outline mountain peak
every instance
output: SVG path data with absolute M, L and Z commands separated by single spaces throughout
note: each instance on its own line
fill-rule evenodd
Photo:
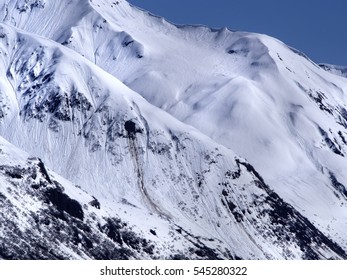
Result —
M 49 258 L 78 258 L 249 259 L 345 259 L 347 250 L 345 221 L 347 217 L 347 178 L 344 172 L 347 158 L 347 86 L 345 78 L 327 72 L 337 71 L 338 67 L 317 65 L 300 52 L 269 36 L 225 29 L 216 30 L 203 26 L 177 26 L 137 8 L 124 1 L 55 1 L 2 1 L 0 15 L 3 19 L 0 35 L 0 51 L 3 58 L 0 63 L 0 205 L 0 214 L 0 223 L 13 225 L 6 232 L 6 249 L 0 252 L 0 258 L 21 258 L 14 240 L 23 240 L 28 244 L 22 257 Z M 53 254 L 46 255 L 36 248 L 45 248 Z M 57 233 L 60 227 L 66 234 L 61 239 Z M 56 234 L 53 241 L 49 234 L 51 227 Z

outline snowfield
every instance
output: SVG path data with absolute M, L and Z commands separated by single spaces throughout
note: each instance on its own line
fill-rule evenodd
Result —
M 50 0 L 0 0 L 0 156 L 0 258 L 7 259 L 338 259 L 347 259 L 347 82 L 344 67 L 315 63 L 302 53 L 273 38 L 264 35 L 198 26 L 177 26 L 132 5 L 125 1 L 93 0 L 54 1 Z

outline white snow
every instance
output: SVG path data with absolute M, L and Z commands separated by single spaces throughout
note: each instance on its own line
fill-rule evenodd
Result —
M 247 159 L 261 175 L 269 186 L 304 215 L 319 229 L 346 250 L 347 246 L 347 198 L 332 186 L 330 172 L 347 188 L 347 145 L 342 138 L 347 139 L 347 108 L 347 83 L 345 78 L 326 72 L 299 52 L 268 36 L 243 32 L 233 32 L 227 29 L 214 30 L 201 26 L 176 26 L 135 7 L 123 0 L 117 5 L 107 0 L 47 1 L 24 11 L 17 10 L 18 1 L 1 1 L 2 33 L 6 36 L 0 39 L 1 52 L 0 75 L 5 78 L 0 83 L 1 96 L 0 104 L 10 104 L 2 109 L 6 114 L 0 125 L 1 135 L 13 144 L 31 154 L 41 157 L 50 168 L 73 183 L 83 186 L 84 190 L 97 197 L 111 214 L 124 209 L 123 215 L 141 228 L 153 223 L 166 232 L 166 218 L 179 222 L 202 237 L 212 236 L 224 241 L 232 251 L 246 258 L 283 255 L 276 246 L 272 247 L 251 226 L 229 225 L 231 217 L 223 208 L 220 199 L 222 174 L 236 168 L 234 161 L 236 155 Z M 52 99 L 52 92 L 70 97 L 74 91 L 80 94 L 90 106 L 89 110 L 70 108 L 66 113 L 72 121 L 54 121 L 45 107 L 43 119 L 19 117 L 19 112 L 26 113 L 28 103 L 33 115 L 40 114 L 38 107 Z M 133 120 L 144 132 L 136 134 L 136 161 L 124 128 L 126 120 Z M 222 157 L 209 171 L 203 156 L 206 152 L 215 158 L 221 153 Z M 65 190 L 72 196 L 87 201 L 89 196 L 71 186 Z M 208 174 L 203 192 L 197 185 L 197 174 Z M 51 81 L 42 88 L 34 89 L 48 74 L 52 74 Z M 321 128 L 342 154 L 334 153 Z M 235 198 L 238 202 L 244 197 L 251 198 L 255 188 Z M 252 178 L 242 178 L 240 185 L 248 185 Z M 176 143 L 172 136 L 178 137 L 181 143 Z M 140 188 L 140 181 L 144 181 L 145 189 Z M 220 221 L 221 227 L 216 227 L 216 221 Z M 293 255 L 299 254 L 293 246 Z

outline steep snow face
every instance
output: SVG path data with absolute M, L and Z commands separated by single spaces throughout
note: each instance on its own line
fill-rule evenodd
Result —
M 12 145 L 0 137 L 0 219 L 2 226 L 0 232 L 0 259 L 147 259 L 214 258 L 233 258 L 233 256 L 221 251 L 211 239 L 207 242 L 193 235 L 174 223 L 151 215 L 142 209 L 126 204 L 122 205 L 113 203 L 108 205 L 87 193 L 79 186 L 75 185 L 48 169 L 40 158 L 30 156 Z M 127 219 L 126 211 L 136 214 L 138 220 Z
M 319 149 L 311 148 L 318 145 L 317 138 L 325 141 L 317 124 L 333 122 L 345 122 L 344 114 L 346 82 L 336 77 L 329 75 L 297 51 L 289 48 L 280 42 L 263 35 L 229 31 L 228 29 L 212 30 L 206 27 L 176 26 L 167 23 L 164 19 L 153 16 L 130 5 L 125 1 L 108 1 L 97 0 L 91 1 L 74 1 L 72 8 L 70 1 L 58 4 L 54 1 L 47 1 L 42 9 L 37 7 L 22 12 L 14 3 L 7 12 L 22 19 L 10 23 L 20 28 L 55 40 L 76 51 L 105 70 L 118 78 L 154 105 L 163 109 L 180 120 L 195 127 L 216 141 L 252 161 L 267 179 L 277 181 L 297 173 L 298 162 L 305 162 L 305 166 L 312 165 L 319 166 Z M 321 127 L 325 131 L 332 130 L 330 138 L 337 138 L 335 145 L 343 150 L 345 133 L 338 125 L 334 127 Z M 82 11 L 72 17 L 75 22 L 59 20 L 60 8 L 69 11 Z M 329 108 L 335 116 L 327 116 L 327 110 L 316 110 L 323 108 L 321 98 L 330 100 Z M 49 28 L 43 28 L 41 22 L 46 22 Z M 339 169 L 339 167 L 328 166 L 329 169 Z M 293 123 L 298 118 L 304 120 Z M 302 137 L 307 142 L 302 144 Z
M 156 246 L 165 246 L 156 243 L 149 225 L 155 226 L 161 234 L 161 238 L 178 249 L 174 252 L 164 250 L 164 255 L 146 254 L 147 247 L 120 257 L 154 257 L 175 258 L 189 253 L 190 258 L 345 258 L 344 249 L 318 229 L 308 220 L 283 200 L 265 182 L 253 166 L 191 127 L 185 125 L 147 102 L 116 79 L 69 49 L 57 44 L 2 25 L 2 34 L 1 50 L 4 54 L 1 77 L 7 77 L 2 96 L 8 102 L 1 121 L 1 134 L 16 145 L 41 158 L 48 166 L 73 182 L 95 197 L 111 216 L 122 211 L 121 219 L 137 225 L 151 233 L 145 239 L 151 239 Z M 87 251 L 76 251 L 70 241 L 62 244 L 77 255 L 57 253 L 57 257 L 99 257 Z M 42 175 L 57 193 L 47 198 L 54 204 L 66 197 L 49 176 Z M 20 193 L 24 192 L 33 167 L 29 161 L 29 167 L 17 167 L 28 175 L 15 184 Z M 59 209 L 75 218 L 86 221 L 79 211 L 70 213 L 70 209 Z M 3 165 L 5 175 L 16 173 L 13 166 Z M 76 188 L 67 183 L 66 194 L 75 192 Z M 77 196 L 72 199 L 81 204 L 85 199 Z M 170 231 L 174 231 L 178 241 L 173 241 Z M 27 238 L 21 230 L 17 237 Z M 326 197 L 335 199 L 327 190 Z M 10 175 L 10 180 L 22 179 Z M 325 244 L 324 249 L 315 244 Z M 5 203 L 4 208 L 13 207 Z M 302 232 L 309 227 L 309 232 Z M 285 224 L 286 231 L 281 230 Z
M 33 33 L 40 34 L 55 40 L 66 37 L 66 34 L 70 34 L 70 29 L 79 22 L 79 20 L 87 15 L 92 11 L 91 7 L 88 5 L 88 1 L 83 0 L 63 1 L 64 3 L 48 0 L 20 0 L 16 1 L 1 1 L 1 14 L 2 22 Z
M 346 160 L 347 142 L 346 80 L 323 70 L 299 52 L 270 37 L 225 29 L 213 30 L 206 27 L 175 26 L 130 5 L 125 1 L 45 1 L 0 1 L 0 14 L 3 18 L 0 40 L 1 54 L 1 135 L 22 149 L 41 158 L 51 168 L 93 195 L 112 209 L 132 209 L 123 214 L 133 223 L 137 223 L 137 212 L 152 213 L 160 223 L 171 222 L 180 226 L 176 229 L 188 241 L 213 250 L 214 257 L 233 258 L 345 258 L 347 218 L 346 204 L 347 194 Z M 200 242 L 189 240 L 194 235 Z M 237 157 L 232 150 L 247 160 Z M 51 39 L 46 40 L 33 34 Z

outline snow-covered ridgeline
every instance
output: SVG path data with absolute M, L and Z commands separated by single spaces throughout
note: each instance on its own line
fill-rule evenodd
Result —
M 327 73 L 299 52 L 270 37 L 225 29 L 213 30 L 206 27 L 176 26 L 129 5 L 126 1 L 54 1 L 42 1 L 11 1 L 2 6 L 3 22 L 1 40 L 2 55 L 1 135 L 29 153 L 38 156 L 52 169 L 77 184 L 115 211 L 130 207 L 123 215 L 133 224 L 138 223 L 134 209 L 142 209 L 144 217 L 152 213 L 163 223 L 170 221 L 204 240 L 211 239 L 211 248 L 218 248 L 219 257 L 230 257 L 253 258 L 315 258 L 344 257 L 344 253 L 331 240 L 346 250 L 346 177 L 343 171 L 346 165 L 346 80 Z M 321 255 L 313 244 L 319 241 L 327 245 L 329 249 Z M 280 234 L 277 225 L 285 222 L 290 236 Z M 310 229 L 306 235 L 302 231 L 303 226 Z

